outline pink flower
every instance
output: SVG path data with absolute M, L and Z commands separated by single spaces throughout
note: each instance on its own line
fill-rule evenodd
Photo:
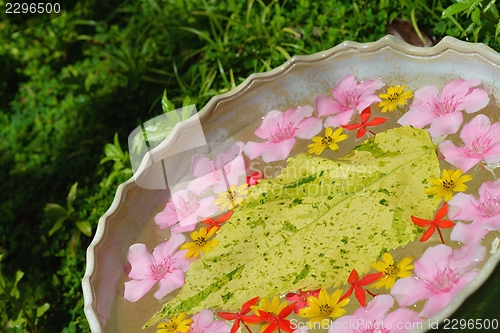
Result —
M 320 94 L 315 97 L 314 102 L 315 107 L 318 117 L 322 116 L 336 114 L 336 116 L 328 117 L 325 122 L 324 127 L 339 127 L 348 124 L 355 110 L 360 112 L 372 104 L 381 100 L 374 92 L 384 86 L 380 79 L 366 81 L 359 84 L 357 78 L 352 74 L 348 74 L 343 76 L 336 86 L 332 91 L 333 101 L 326 95 Z
M 255 130 L 255 135 L 263 139 L 267 140 L 267 142 L 248 142 L 245 147 L 244 152 L 251 160 L 261 155 L 264 162 L 271 162 L 286 159 L 289 155 L 296 142 L 296 138 L 310 139 L 321 131 L 322 127 L 322 120 L 314 117 L 308 118 L 312 115 L 313 111 L 312 107 L 307 105 L 299 108 L 292 108 L 284 112 L 274 110 L 269 112 L 265 117 L 260 127 Z
M 224 321 L 220 320 L 214 321 L 214 316 L 212 312 L 208 310 L 203 310 L 198 313 L 192 316 L 193 323 L 191 325 L 190 329 L 188 333 L 229 333 L 231 329 Z
M 299 293 L 291 293 L 291 292 L 286 295 L 286 300 L 290 302 L 296 302 L 294 308 L 294 313 L 298 313 L 300 309 L 304 308 L 304 307 L 308 306 L 307 299 L 309 296 L 313 296 L 317 298 L 321 290 L 321 289 L 312 290 L 308 291 L 302 291 L 300 288 Z
M 474 196 L 461 193 L 457 194 L 449 203 L 450 207 L 448 216 L 452 219 L 467 221 L 473 221 L 469 224 L 458 222 L 449 237 L 453 240 L 462 242 L 466 244 L 472 244 L 479 243 L 484 236 L 491 230 L 500 230 L 500 180 L 493 182 L 489 181 L 482 184 L 478 190 L 479 196 L 478 200 Z
M 244 147 L 244 143 L 235 143 L 229 150 L 217 155 L 215 163 L 203 155 L 197 155 L 193 156 L 192 165 L 192 174 L 195 178 L 189 184 L 187 188 L 198 196 L 207 188 L 215 184 L 214 193 L 220 193 L 226 191 L 234 184 L 236 185 L 240 184 L 239 178 L 246 175 L 246 168 L 244 159 L 241 153 Z
M 162 230 L 168 227 L 172 227 L 170 232 L 177 233 L 195 230 L 194 229 L 199 217 L 203 218 L 213 216 L 219 209 L 214 205 L 215 197 L 208 197 L 199 199 L 192 193 L 187 190 L 180 190 L 172 194 L 172 198 L 167 203 L 163 211 L 159 213 L 155 216 L 155 222 Z
M 376 296 L 373 300 L 368 303 L 366 307 L 360 307 L 352 315 L 339 318 L 329 325 L 328 333 L 347 333 L 370 332 L 401 333 L 410 332 L 418 326 L 410 324 L 422 321 L 417 312 L 404 308 L 399 308 L 389 313 L 394 304 L 394 300 L 390 295 L 384 294 Z
M 446 161 L 459 168 L 465 173 L 484 159 L 486 163 L 491 164 L 500 162 L 500 123 L 495 123 L 491 125 L 490 120 L 487 116 L 480 114 L 474 118 L 467 124 L 463 128 L 460 134 L 461 138 L 465 145 L 461 147 L 456 146 L 450 141 L 442 142 L 439 146 L 440 151 L 444 156 Z
M 446 307 L 456 294 L 464 287 L 471 282 L 478 273 L 477 271 L 470 271 L 474 268 L 479 265 L 484 258 L 487 250 L 481 245 L 466 246 L 453 250 L 449 247 L 443 244 L 439 244 L 426 250 L 420 259 L 416 260 L 414 264 L 414 268 L 415 276 L 398 280 L 392 288 L 391 293 L 398 302 L 400 306 L 405 306 L 412 305 L 421 300 L 427 300 L 419 316 L 430 318 Z
M 148 292 L 157 283 L 159 283 L 159 288 L 154 294 L 154 298 L 161 299 L 172 291 L 180 287 L 184 284 L 184 273 L 189 269 L 190 263 L 185 258 L 187 250 L 175 251 L 185 241 L 185 237 L 181 234 L 176 234 L 171 236 L 169 240 L 158 245 L 151 254 L 145 244 L 134 244 L 129 247 L 128 258 L 131 268 L 127 275 L 133 280 L 125 282 L 124 298 L 132 302 L 136 302 Z
M 433 137 L 448 134 L 453 134 L 457 132 L 463 121 L 462 111 L 469 113 L 473 113 L 485 107 L 489 102 L 489 98 L 487 92 L 482 89 L 472 89 L 482 82 L 478 79 L 470 79 L 468 80 L 456 79 L 447 83 L 443 88 L 441 95 L 439 97 L 437 87 L 431 85 L 423 87 L 415 91 L 413 103 L 410 107 L 408 112 L 403 115 L 397 122 L 404 126 L 411 125 L 418 128 L 422 128 L 427 125 L 431 125 L 428 131 Z

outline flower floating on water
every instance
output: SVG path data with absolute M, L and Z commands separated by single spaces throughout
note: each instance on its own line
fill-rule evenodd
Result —
M 427 241 L 434 233 L 435 230 L 437 230 L 440 237 L 442 243 L 445 244 L 440 228 L 450 228 L 454 226 L 454 222 L 447 220 L 442 220 L 446 215 L 448 210 L 448 206 L 446 201 L 443 206 L 439 209 L 435 216 L 433 220 L 429 220 L 423 219 L 413 216 L 411 216 L 412 221 L 416 224 L 421 227 L 428 227 L 428 228 L 421 237 L 420 241 L 423 242 Z
M 359 84 L 357 79 L 353 74 L 348 74 L 343 76 L 336 86 L 332 91 L 333 101 L 325 95 L 321 94 L 316 96 L 314 100 L 315 108 L 318 116 L 335 115 L 327 118 L 324 125 L 326 127 L 339 127 L 342 125 L 348 124 L 355 110 L 360 112 L 373 103 L 381 101 L 379 97 L 374 94 L 375 90 L 382 88 L 383 84 L 380 79 L 366 81 Z
M 299 290 L 299 293 L 289 293 L 285 296 L 288 301 L 295 302 L 294 312 L 298 314 L 299 310 L 307 306 L 307 301 L 308 297 L 313 296 L 317 298 L 319 294 L 321 289 L 317 289 L 315 290 L 305 291 Z
M 444 198 L 445 202 L 451 200 L 454 192 L 461 192 L 466 191 L 468 187 L 464 183 L 473 179 L 470 175 L 463 175 L 463 172 L 459 169 L 455 171 L 451 170 L 443 170 L 441 178 L 434 179 L 430 179 L 430 182 L 435 185 L 430 188 L 425 189 L 424 193 L 436 196 L 436 198 Z
M 151 254 L 145 244 L 134 244 L 130 246 L 128 254 L 128 261 L 131 266 L 130 272 L 126 275 L 133 280 L 125 282 L 124 298 L 132 302 L 136 302 L 146 294 L 157 283 L 159 283 L 159 288 L 154 294 L 155 298 L 160 299 L 172 291 L 180 287 L 184 284 L 184 273 L 189 269 L 190 263 L 185 258 L 186 251 L 175 251 L 185 241 L 185 237 L 181 234 L 173 234 L 168 241 L 162 243 L 155 247 Z
M 232 211 L 228 211 L 228 212 L 223 214 L 216 220 L 215 220 L 212 218 L 204 219 L 202 222 L 207 225 L 209 225 L 207 232 L 210 232 L 212 228 L 216 228 L 214 229 L 218 230 L 221 228 L 220 224 L 224 223 L 231 217 L 233 213 Z
M 207 232 L 207 228 L 203 227 L 198 231 L 194 231 L 189 235 L 194 242 L 189 242 L 181 245 L 180 250 L 187 250 L 185 257 L 188 258 L 193 257 L 198 258 L 201 252 L 207 253 L 219 244 L 219 240 L 209 240 L 215 233 L 219 229 L 213 228 Z
M 235 320 L 232 327 L 230 333 L 235 333 L 239 328 L 241 322 L 245 326 L 249 333 L 253 333 L 247 325 L 248 324 L 256 324 L 262 322 L 261 318 L 255 314 L 248 314 L 253 306 L 259 301 L 259 297 L 255 297 L 244 303 L 240 311 L 235 313 L 225 312 L 218 312 L 218 315 L 222 318 L 226 320 Z
M 397 122 L 403 126 L 410 125 L 420 128 L 430 124 L 429 133 L 434 137 L 443 135 L 456 133 L 460 127 L 463 121 L 462 111 L 469 113 L 474 113 L 485 107 L 489 102 L 488 93 L 484 90 L 475 87 L 482 83 L 479 79 L 470 79 L 468 80 L 456 79 L 447 83 L 443 88 L 440 96 L 437 87 L 433 86 L 426 86 L 416 90 L 413 102 L 408 111 Z
M 342 290 L 338 289 L 330 295 L 328 293 L 324 288 L 320 290 L 318 297 L 310 295 L 307 300 L 309 307 L 300 310 L 299 315 L 307 318 L 311 318 L 310 322 L 311 324 L 318 323 L 322 323 L 324 319 L 328 319 L 328 320 L 342 316 L 346 311 L 342 308 L 350 302 L 349 298 L 341 299 Z
M 154 219 L 156 224 L 162 229 L 171 227 L 171 233 L 179 233 L 194 230 L 199 217 L 208 217 L 214 215 L 218 210 L 214 203 L 215 203 L 215 197 L 197 198 L 194 194 L 187 190 L 180 190 L 172 194 L 172 198 L 167 203 L 163 211 L 157 214 Z
M 278 329 L 279 333 L 282 330 L 288 333 L 292 333 L 295 329 L 290 320 L 286 319 L 287 316 L 291 314 L 295 305 L 296 304 L 292 303 L 283 308 L 276 316 L 276 314 L 260 310 L 259 311 L 259 315 L 266 324 L 262 324 L 261 331 L 263 333 L 270 333 Z
M 484 236 L 491 230 L 500 230 L 500 179 L 494 182 L 488 181 L 482 184 L 478 190 L 479 196 L 479 200 L 473 196 L 460 193 L 455 196 L 449 203 L 450 207 L 449 217 L 457 220 L 468 221 L 473 221 L 469 224 L 458 222 L 450 235 L 451 239 L 462 242 L 466 244 L 470 244 L 479 243 Z
M 377 105 L 382 108 L 381 112 L 387 112 L 385 111 L 393 112 L 399 105 L 403 106 L 407 104 L 407 99 L 413 98 L 413 93 L 411 90 L 405 91 L 406 86 L 395 85 L 388 88 L 387 93 L 378 95 L 383 100 Z
M 347 139 L 349 135 L 345 134 L 342 134 L 343 130 L 342 128 L 338 128 L 334 133 L 332 128 L 328 127 L 325 132 L 325 137 L 316 136 L 312 138 L 313 143 L 308 145 L 309 150 L 308 152 L 312 154 L 320 155 L 324 150 L 324 149 L 328 148 L 334 151 L 339 149 L 337 143 Z
M 262 298 L 260 306 L 254 305 L 250 307 L 254 312 L 258 314 L 260 318 L 267 322 L 263 324 L 260 329 L 261 333 L 267 332 L 266 333 L 274 331 L 274 329 L 278 327 L 278 320 L 272 320 L 273 318 L 282 320 L 292 312 L 295 305 L 293 303 L 289 305 L 285 302 L 280 302 L 279 296 L 275 296 L 271 302 L 266 298 Z M 283 328 L 279 326 L 280 328 L 285 330 L 285 326 L 287 328 L 286 332 L 292 332 L 293 330 L 289 321 L 282 323 Z M 273 325 L 273 329 L 265 330 Z M 261 313 L 265 313 L 264 317 Z
M 171 318 L 169 322 L 165 323 L 161 323 L 157 325 L 158 330 L 159 329 L 156 333 L 186 333 L 189 331 L 190 327 L 189 325 L 191 324 L 193 320 L 191 319 L 185 319 L 186 315 L 186 313 L 182 313 L 177 316 L 172 318 Z
M 255 130 L 255 135 L 263 139 L 267 140 L 267 142 L 248 142 L 245 147 L 244 152 L 251 160 L 261 155 L 264 162 L 271 162 L 286 159 L 289 155 L 296 142 L 296 138 L 310 139 L 321 131 L 322 126 L 322 122 L 320 118 L 311 117 L 313 110 L 311 106 L 302 106 L 304 107 L 290 109 L 284 112 L 274 110 L 269 112 L 265 117 L 260 127 Z
M 354 130 L 359 129 L 356 135 L 356 138 L 360 138 L 365 135 L 368 127 L 377 126 L 387 121 L 387 118 L 379 118 L 377 117 L 368 122 L 371 114 L 370 107 L 367 107 L 361 112 L 360 117 L 360 124 L 352 124 L 342 125 L 342 127 L 348 130 Z M 375 135 L 374 131 L 368 130 L 371 134 Z
M 374 297 L 375 295 L 369 291 L 361 288 L 368 285 L 374 282 L 380 278 L 384 274 L 381 272 L 365 275 L 360 281 L 359 275 L 355 269 L 353 269 L 350 274 L 347 281 L 350 285 L 350 287 L 346 293 L 342 296 L 342 300 L 350 297 L 353 291 L 355 291 L 355 295 L 357 299 L 361 306 L 366 306 L 366 293 L 368 293 Z
M 460 137 L 465 145 L 461 147 L 456 146 L 450 141 L 443 142 L 439 145 L 439 149 L 444 156 L 446 161 L 466 172 L 484 159 L 487 164 L 492 164 L 500 162 L 500 123 L 496 123 L 491 126 L 490 120 L 487 116 L 480 114 L 473 118 L 470 122 L 465 125 L 460 133 Z
M 482 262 L 486 253 L 486 249 L 480 245 L 466 246 L 453 250 L 449 247 L 443 244 L 439 244 L 426 250 L 420 259 L 416 260 L 414 264 L 414 268 L 415 276 L 408 278 L 397 280 L 391 291 L 391 293 L 397 301 L 400 306 L 407 306 L 412 305 L 421 300 L 427 300 L 420 314 L 423 317 L 429 318 L 436 314 L 446 307 L 457 293 L 474 279 L 478 272 L 471 270 Z
M 257 172 L 253 172 L 251 175 L 246 177 L 246 181 L 248 186 L 251 187 L 249 186 L 257 185 L 261 179 L 264 179 L 264 172 L 261 173 Z
M 226 192 L 219 193 L 218 197 L 215 201 L 215 205 L 220 205 L 220 210 L 222 211 L 229 210 L 233 210 L 244 201 L 244 199 L 248 194 L 248 185 L 245 183 L 238 186 L 238 187 L 234 184 L 230 186 L 229 190 L 225 191 Z
M 405 278 L 409 277 L 414 266 L 410 263 L 413 261 L 413 258 L 409 256 L 404 258 L 397 264 L 396 262 L 391 254 L 386 251 L 382 256 L 382 260 L 374 263 L 371 266 L 378 271 L 383 273 L 382 277 L 377 282 L 372 285 L 376 288 L 380 288 L 391 289 L 397 278 Z
M 239 178 L 246 174 L 245 167 L 245 161 L 242 154 L 241 154 L 244 147 L 244 143 L 238 142 L 233 145 L 229 150 L 217 155 L 215 163 L 207 157 L 203 155 L 195 155 L 192 159 L 192 174 L 195 178 L 188 184 L 188 190 L 189 190 L 199 196 L 204 190 L 213 185 L 215 185 L 213 189 L 215 193 L 226 191 L 231 184 L 236 184 L 239 182 Z
M 192 323 L 190 328 L 189 333 L 230 333 L 230 328 L 225 322 L 220 320 L 214 321 L 214 316 L 212 311 L 207 310 L 203 310 L 198 313 L 192 316 Z
M 368 303 L 366 307 L 357 309 L 352 315 L 340 317 L 329 325 L 329 333 L 348 333 L 371 332 L 378 332 L 389 333 L 393 332 L 404 333 L 411 332 L 415 326 L 410 323 L 423 321 L 416 312 L 406 308 L 399 308 L 389 313 L 394 304 L 394 299 L 390 295 L 384 294 L 378 295 Z

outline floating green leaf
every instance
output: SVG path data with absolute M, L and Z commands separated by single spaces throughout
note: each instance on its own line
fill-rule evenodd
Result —
M 194 313 L 205 308 L 217 308 L 234 311 L 249 299 L 256 296 L 269 297 L 292 290 L 337 286 L 345 282 L 352 268 L 364 275 L 383 249 L 396 248 L 416 239 L 419 229 L 411 222 L 410 215 L 431 219 L 438 204 L 423 193 L 429 178 L 439 177 L 440 172 L 435 147 L 426 131 L 409 127 L 403 127 L 386 131 L 365 142 L 343 159 L 334 160 L 302 154 L 290 159 L 288 165 L 279 177 L 265 180 L 252 188 L 244 203 L 238 207 L 216 237 L 221 242 L 216 248 L 192 264 L 185 284 L 176 297 L 168 302 L 145 326 L 151 325 L 161 319 L 183 312 Z

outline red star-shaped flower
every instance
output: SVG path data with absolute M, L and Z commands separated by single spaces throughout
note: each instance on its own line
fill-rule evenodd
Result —
M 455 225 L 451 220 L 442 220 L 447 213 L 448 207 L 446 201 L 443 206 L 439 209 L 435 216 L 433 220 L 429 220 L 423 219 L 413 216 L 411 216 L 412 221 L 416 224 L 421 227 L 428 227 L 428 228 L 421 237 L 420 241 L 423 242 L 427 241 L 434 233 L 435 230 L 437 230 L 441 240 L 443 244 L 445 243 L 441 232 L 440 228 L 449 228 Z
M 356 135 L 356 138 L 360 138 L 365 135 L 368 127 L 377 126 L 387 121 L 387 118 L 375 118 L 368 122 L 371 115 L 370 107 L 369 106 L 363 110 L 360 115 L 360 124 L 354 124 L 342 125 L 340 126 L 348 130 L 354 130 L 359 129 Z M 368 130 L 371 134 L 375 135 L 374 131 Z
M 239 328 L 241 322 L 245 327 L 249 333 L 253 333 L 246 324 L 256 324 L 262 322 L 262 318 L 254 314 L 248 315 L 251 309 L 251 306 L 255 305 L 258 301 L 260 297 L 255 297 L 244 303 L 240 311 L 235 313 L 225 312 L 218 312 L 218 315 L 222 318 L 226 320 L 234 320 L 234 323 L 231 329 L 230 333 L 235 333 Z
M 212 218 L 208 218 L 203 220 L 202 222 L 205 224 L 209 225 L 209 227 L 207 231 L 207 234 L 213 228 L 217 228 L 217 230 L 221 228 L 220 224 L 224 223 L 225 222 L 231 217 L 233 213 L 232 211 L 228 211 L 227 213 L 223 214 L 216 220 L 215 220 Z
M 357 272 L 354 268 L 350 274 L 348 278 L 348 283 L 351 285 L 349 289 L 340 300 L 347 298 L 352 294 L 353 290 L 355 291 L 355 295 L 361 306 L 366 307 L 366 292 L 372 296 L 376 296 L 369 291 L 361 288 L 368 285 L 376 281 L 382 276 L 383 272 L 380 272 L 366 275 L 360 280 Z
M 277 327 L 279 331 L 282 330 L 288 333 L 292 333 L 295 329 L 294 325 L 290 322 L 291 321 L 285 318 L 292 313 L 295 303 L 291 303 L 280 311 L 278 315 L 273 314 L 265 311 L 259 310 L 259 317 L 270 325 L 261 333 L 269 333 L 273 332 Z

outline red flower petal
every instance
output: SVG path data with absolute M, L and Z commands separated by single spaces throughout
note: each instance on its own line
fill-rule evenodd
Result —
M 434 220 L 435 221 L 441 220 L 447 214 L 448 206 L 446 202 L 445 202 L 441 208 L 438 211 L 435 215 Z
M 350 283 L 351 285 L 359 280 L 359 276 L 356 270 L 354 269 L 353 269 L 350 274 L 347 281 L 348 281 L 349 285 Z
M 247 314 L 251 309 L 250 307 L 254 305 L 258 302 L 259 298 L 259 296 L 253 298 L 248 301 L 244 303 L 241 309 L 240 314 L 243 315 Z
M 425 227 L 430 225 L 432 221 L 419 218 L 415 217 L 416 216 L 411 216 L 412 221 L 416 224 L 421 227 Z
M 361 126 L 361 127 L 358 131 L 356 135 L 356 138 L 360 138 L 364 136 L 366 133 L 366 128 L 365 126 Z
M 340 126 L 348 130 L 354 130 L 359 128 L 363 125 L 359 124 L 350 124 L 346 125 L 342 125 Z
M 255 314 L 250 314 L 252 315 L 248 315 L 240 316 L 241 320 L 246 323 L 253 324 L 261 323 L 262 322 L 262 318 Z
M 433 234 L 435 230 L 435 225 L 433 224 L 431 224 L 427 230 L 424 233 L 420 240 L 422 242 L 424 242 L 428 240 Z
M 366 124 L 366 126 L 377 126 L 386 122 L 387 120 L 387 118 L 375 118 Z
M 238 318 L 238 313 L 220 312 L 218 312 L 218 316 L 226 320 L 233 320 L 237 318 Z
M 272 322 L 262 333 L 269 333 L 273 332 L 276 328 L 278 326 L 276 322 Z
M 371 115 L 371 111 L 369 106 L 368 106 L 361 112 L 360 117 L 361 123 L 364 124 L 367 122 Z
M 378 273 L 369 274 L 363 277 L 357 284 L 360 286 L 365 286 L 370 284 L 374 282 L 380 278 L 382 276 L 383 272 L 376 272 Z
M 291 304 L 287 306 L 281 310 L 278 316 L 280 319 L 284 319 L 285 318 L 289 315 L 290 315 L 294 308 L 296 303 L 291 303 Z
M 281 320 L 277 322 L 280 329 L 288 333 L 292 333 L 295 330 L 294 327 L 289 320 Z
M 270 323 L 273 322 L 274 319 L 276 319 L 276 316 L 268 312 L 260 310 L 258 310 L 259 314 L 260 317 L 265 321 Z
M 363 289 L 359 286 L 355 286 L 354 288 L 356 297 L 361 306 L 365 307 L 366 305 L 366 293 L 364 289 Z
M 443 221 L 438 221 L 436 222 L 436 226 L 442 228 L 449 228 L 454 226 L 455 224 L 455 223 L 449 220 L 441 220 Z

